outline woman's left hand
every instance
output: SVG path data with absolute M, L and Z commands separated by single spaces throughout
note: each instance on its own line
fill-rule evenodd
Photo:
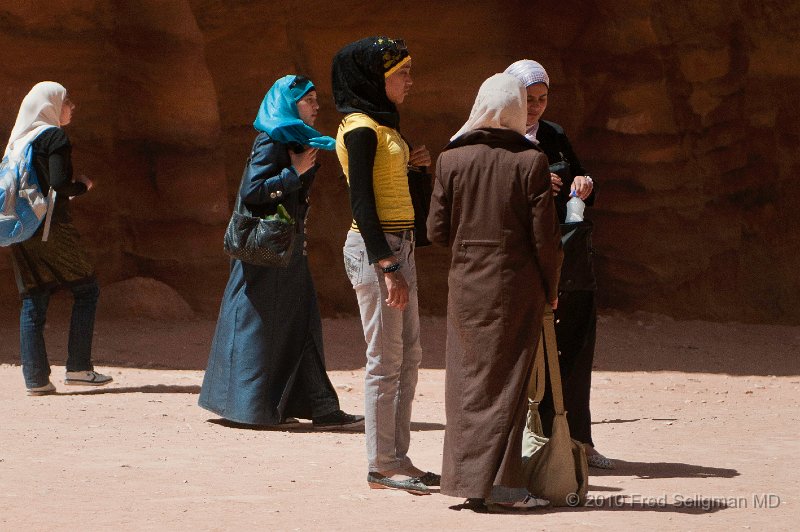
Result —
M 591 177 L 587 175 L 588 176 L 575 176 L 571 186 L 571 191 L 576 191 L 578 197 L 582 200 L 586 200 L 592 192 L 593 188 L 593 182 Z
M 562 180 L 558 175 L 554 173 L 550 173 L 551 188 L 553 196 L 557 196 L 560 191 L 563 184 Z
M 425 145 L 420 145 L 411 150 L 409 156 L 409 165 L 416 167 L 426 167 L 431 165 L 431 157 L 429 152 Z
M 75 180 L 76 182 L 80 182 L 84 184 L 87 188 L 87 192 L 92 189 L 93 185 L 93 181 L 86 176 L 84 175 L 79 175 Z

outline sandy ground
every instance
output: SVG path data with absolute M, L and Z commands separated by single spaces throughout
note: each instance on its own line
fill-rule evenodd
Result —
M 525 515 L 485 515 L 455 509 L 463 501 L 437 494 L 420 498 L 399 492 L 367 489 L 363 435 L 313 431 L 309 428 L 286 431 L 229 427 L 195 405 L 214 322 L 99 321 L 95 344 L 96 363 L 116 381 L 106 388 L 67 387 L 62 384 L 66 321 L 52 321 L 47 333 L 58 395 L 27 398 L 17 360 L 15 319 L 2 320 L 0 346 L 0 529 L 5 530 L 407 530 L 523 530 L 592 528 L 677 530 L 796 529 L 800 517 L 796 470 L 800 430 L 800 327 L 679 322 L 661 316 L 604 314 L 601 319 L 593 387 L 594 438 L 600 450 L 618 461 L 616 471 L 591 470 L 589 508 L 551 509 Z M 443 318 L 423 319 L 423 345 L 426 351 L 415 407 L 411 456 L 420 468 L 439 471 L 444 424 Z M 346 411 L 361 412 L 363 400 L 363 342 L 356 319 L 325 320 L 327 354 L 332 378 Z

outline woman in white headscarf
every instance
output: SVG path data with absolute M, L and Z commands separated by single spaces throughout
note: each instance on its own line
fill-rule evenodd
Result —
M 583 221 L 581 228 L 569 227 L 572 241 L 565 244 L 565 256 L 559 291 L 560 306 L 555 312 L 557 343 L 559 347 L 564 401 L 571 436 L 585 445 L 589 466 L 605 469 L 613 469 L 613 462 L 595 450 L 591 430 L 590 394 L 592 369 L 595 347 L 597 315 L 595 298 L 596 284 L 591 265 L 590 245 L 591 224 Z M 577 196 L 588 206 L 594 205 L 596 186 L 576 155 L 566 134 L 559 124 L 541 119 L 548 102 L 550 79 L 542 65 L 536 61 L 524 59 L 512 63 L 505 72 L 514 76 L 526 85 L 527 107 L 526 137 L 533 142 L 546 154 L 553 169 L 559 168 L 550 177 L 560 222 L 565 224 L 568 202 L 573 194 Z M 545 435 L 549 437 L 554 413 L 548 380 L 546 392 L 540 409 Z
M 44 331 L 50 296 L 58 288 L 70 289 L 74 297 L 69 335 L 65 382 L 69 385 L 104 385 L 112 381 L 111 377 L 95 372 L 90 359 L 96 307 L 99 291 L 93 268 L 80 242 L 80 236 L 71 222 L 69 206 L 71 198 L 85 193 L 92 188 L 92 182 L 84 176 L 73 178 L 71 159 L 71 145 L 63 127 L 70 123 L 75 106 L 68 97 L 66 89 L 58 83 L 47 81 L 36 84 L 23 100 L 5 152 L 5 156 L 18 157 L 31 144 L 33 156 L 33 168 L 44 196 L 50 196 L 55 203 L 51 208 L 48 238 L 43 240 L 44 224 L 27 240 L 11 246 L 12 263 L 22 302 L 20 317 L 20 352 L 24 378 L 29 395 L 43 395 L 55 392 L 55 387 L 49 378 L 51 372 L 45 346 Z
M 498 73 L 483 82 L 468 121 L 439 156 L 428 224 L 428 237 L 433 243 L 451 247 L 452 255 L 448 280 L 448 326 L 446 352 L 446 421 L 441 490 L 446 495 L 467 497 L 469 507 L 480 508 L 492 497 L 493 486 L 523 489 L 521 457 L 521 437 L 527 409 L 527 387 L 539 335 L 545 304 L 556 305 L 561 253 L 560 234 L 550 187 L 547 158 L 524 137 L 526 109 L 524 86 L 512 76 Z M 519 499 L 501 503 L 513 509 L 532 509 L 548 503 L 523 491 Z

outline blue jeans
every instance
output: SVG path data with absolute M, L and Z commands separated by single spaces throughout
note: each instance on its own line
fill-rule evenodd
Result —
M 30 388 L 44 386 L 49 382 L 50 368 L 45 345 L 44 332 L 47 311 L 50 299 L 50 292 L 44 292 L 23 299 L 20 317 L 20 355 L 26 386 Z M 68 343 L 68 355 L 66 363 L 66 371 L 77 371 L 92 370 L 91 350 L 97 302 L 99 295 L 99 288 L 95 279 L 86 283 L 70 287 L 74 300 L 72 311 Z

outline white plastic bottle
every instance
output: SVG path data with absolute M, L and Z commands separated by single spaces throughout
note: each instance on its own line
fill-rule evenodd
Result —
M 567 223 L 576 223 L 584 220 L 584 216 L 585 204 L 581 198 L 577 194 L 573 189 L 570 194 L 571 198 L 566 205 L 567 211 L 565 221 Z

